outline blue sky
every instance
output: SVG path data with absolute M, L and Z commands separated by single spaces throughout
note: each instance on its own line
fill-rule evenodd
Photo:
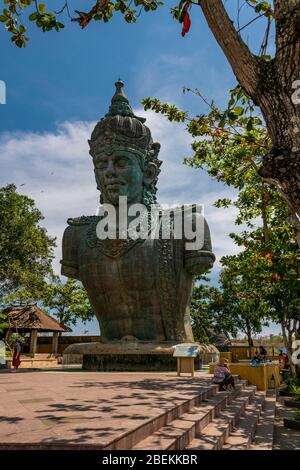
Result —
M 0 156 L 1 162 L 0 185 L 15 182 L 21 192 L 32 197 L 45 216 L 44 224 L 51 234 L 57 237 L 57 246 L 54 268 L 58 273 L 59 267 L 61 237 L 68 217 L 95 213 L 98 203 L 98 196 L 95 185 L 91 160 L 88 154 L 87 140 L 96 121 L 106 113 L 114 90 L 114 82 L 120 76 L 125 83 L 125 91 L 137 113 L 146 117 L 154 139 L 162 144 L 161 156 L 163 163 L 158 195 L 161 203 L 181 203 L 200 202 L 205 204 L 205 214 L 210 225 L 214 250 L 219 260 L 222 255 L 237 252 L 228 234 L 234 228 L 234 209 L 225 211 L 211 206 L 218 197 L 235 196 L 233 191 L 215 182 L 202 171 L 184 167 L 181 159 L 189 154 L 190 139 L 183 126 L 170 123 L 158 115 L 141 109 L 141 98 L 151 95 L 195 113 L 206 112 L 205 104 L 193 96 L 181 94 L 182 87 L 198 88 L 209 98 L 213 98 L 220 106 L 227 102 L 228 90 L 234 86 L 236 81 L 227 62 L 204 21 L 200 8 L 194 6 L 191 13 L 192 26 L 189 34 L 182 38 L 180 25 L 172 19 L 167 7 L 151 14 L 142 14 L 135 25 L 128 25 L 118 14 L 108 25 L 96 21 L 83 31 L 76 23 L 67 23 L 66 28 L 60 32 L 43 33 L 29 25 L 30 40 L 27 48 L 20 50 L 10 42 L 9 36 L 0 23 L 0 79 L 5 81 L 7 89 L 6 105 L 0 105 Z M 256 51 L 262 37 L 261 20 L 246 30 L 245 38 Z M 93 2 L 73 1 L 72 9 L 86 10 Z M 94 323 L 86 326 L 79 325 L 73 332 L 80 333 L 87 329 L 92 334 L 96 327 Z M 212 276 L 213 282 L 217 281 L 220 265 L 217 260 Z M 226 3 L 233 8 L 238 2 L 232 0 Z M 50 2 L 59 9 L 63 2 Z M 246 14 L 240 21 L 245 24 L 249 18 Z

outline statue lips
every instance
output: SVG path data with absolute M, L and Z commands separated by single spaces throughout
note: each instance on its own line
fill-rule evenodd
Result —
M 112 191 L 120 189 L 121 187 L 125 185 L 125 183 L 120 181 L 112 181 L 114 182 L 110 182 L 106 184 L 106 189 L 109 190 L 114 190 Z

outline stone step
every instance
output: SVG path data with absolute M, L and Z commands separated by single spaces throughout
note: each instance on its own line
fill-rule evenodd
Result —
M 187 450 L 220 450 L 223 446 L 232 431 L 239 421 L 240 417 L 244 414 L 246 406 L 254 399 L 256 388 L 254 387 L 245 387 L 239 394 L 220 414 L 220 415 L 209 424 L 198 434 L 195 437 L 186 447 Z
M 183 415 L 178 419 L 174 420 L 168 425 L 163 427 L 134 446 L 132 450 L 167 450 L 183 448 L 193 437 L 196 432 L 196 427 L 199 427 L 199 430 L 206 426 L 212 420 L 219 410 L 225 407 L 228 399 L 228 393 L 224 392 L 220 392 L 214 397 L 207 400 Z
M 121 436 L 111 441 L 108 446 L 103 448 L 103 450 L 126 450 L 134 448 L 136 445 L 155 433 L 162 428 L 169 425 L 172 422 L 201 404 L 201 403 L 214 397 L 217 393 L 218 386 L 214 385 L 209 385 L 206 387 L 202 387 L 197 396 L 188 399 L 180 403 L 169 407 L 168 409 L 162 410 L 161 414 L 155 417 L 150 419 L 145 423 L 138 427 L 125 433 Z
M 183 414 L 179 419 L 175 419 L 166 426 L 162 427 L 158 431 L 153 433 L 132 447 L 135 450 L 173 450 L 184 449 L 195 436 L 198 433 L 213 420 L 215 416 L 218 416 L 221 411 L 244 389 L 246 381 L 243 381 L 237 385 L 236 390 L 229 392 L 220 392 L 214 397 L 201 403 L 188 412 Z
M 270 389 L 266 394 L 264 403 L 261 414 L 260 419 L 258 423 L 252 444 L 250 447 L 250 450 L 272 450 L 273 448 L 274 423 L 275 419 L 276 397 L 276 392 Z
M 222 450 L 249 450 L 257 427 L 264 403 L 265 399 L 265 394 L 262 392 L 258 392 L 255 396 L 253 401 L 247 405 L 245 411 L 245 415 L 241 417 L 236 428 L 232 432 L 226 440 L 225 444 L 223 445 Z

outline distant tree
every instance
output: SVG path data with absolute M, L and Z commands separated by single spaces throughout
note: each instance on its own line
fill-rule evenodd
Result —
M 52 276 L 51 280 L 43 283 L 39 290 L 21 289 L 5 297 L 2 302 L 2 306 L 15 305 L 27 305 L 36 304 L 51 315 L 56 316 L 59 322 L 67 326 L 75 326 L 80 319 L 84 324 L 93 318 L 94 314 L 92 310 L 85 290 L 80 282 L 72 279 L 63 282 L 58 276 Z
M 64 283 L 58 276 L 54 281 L 45 285 L 42 295 L 42 305 L 58 318 L 58 321 L 68 326 L 76 325 L 77 321 L 80 320 L 84 323 L 91 320 L 94 316 L 94 314 L 88 299 L 87 294 L 81 283 L 73 279 L 69 279 Z
M 3 335 L 4 329 L 8 327 L 8 324 L 6 315 L 0 311 L 0 340 L 3 339 Z
M 228 268 L 223 270 L 220 277 L 220 288 L 214 287 L 203 284 L 195 286 L 193 290 L 191 309 L 192 325 L 195 338 L 201 342 L 207 343 L 209 338 L 208 332 L 211 329 L 217 333 L 224 333 L 228 338 L 236 337 L 238 333 L 245 333 L 249 346 L 254 346 L 253 336 L 262 332 L 262 326 L 267 324 L 266 314 L 268 313 L 268 308 L 265 301 L 257 295 L 257 290 L 253 291 L 247 287 L 244 281 L 240 278 L 236 278 L 234 274 Z M 203 282 L 203 278 L 198 280 Z
M 211 177 L 237 190 L 237 196 L 233 201 L 227 198 L 216 201 L 215 206 L 226 208 L 232 205 L 239 211 L 235 221 L 237 226 L 244 226 L 245 231 L 230 234 L 234 242 L 245 250 L 235 256 L 227 256 L 222 259 L 223 271 L 220 279 L 222 291 L 218 303 L 214 300 L 213 305 L 221 311 L 226 308 L 228 319 L 232 313 L 237 322 L 243 317 L 244 322 L 238 329 L 246 333 L 251 344 L 253 340 L 249 321 L 253 323 L 255 333 L 260 333 L 262 322 L 271 319 L 281 326 L 287 349 L 291 352 L 292 339 L 297 333 L 300 302 L 300 251 L 296 243 L 292 224 L 288 222 L 288 207 L 281 195 L 272 185 L 261 176 L 259 171 L 264 153 L 270 144 L 268 134 L 261 120 L 255 113 L 255 108 L 247 96 L 238 87 L 232 91 L 227 110 L 223 111 L 217 108 L 214 103 L 209 104 L 210 110 L 208 114 L 192 118 L 172 105 L 164 104 L 155 99 L 144 100 L 145 106 L 162 113 L 172 120 L 186 122 L 188 131 L 195 139 L 191 146 L 194 153 L 191 157 L 185 159 L 185 163 L 195 168 L 205 169 Z M 196 89 L 195 94 L 201 97 L 201 93 Z M 242 106 L 236 105 L 240 99 Z M 215 298 L 217 294 L 212 291 Z
M 55 245 L 55 239 L 50 237 L 45 229 L 39 225 L 44 216 L 36 207 L 34 201 L 26 196 L 19 194 L 13 184 L 0 188 L 0 224 L 1 228 L 0 235 L 0 301 L 4 296 L 22 288 L 38 289 L 44 282 L 45 277 L 51 275 L 52 271 L 51 263 L 53 256 L 53 248 Z
M 268 325 L 267 319 L 269 312 L 268 306 L 263 296 L 260 296 L 256 287 L 253 288 L 250 277 L 236 274 L 229 266 L 224 264 L 225 268 L 220 275 L 220 283 L 222 291 L 222 308 L 227 315 L 235 329 L 245 334 L 249 346 L 254 347 L 254 336 L 262 332 L 262 327 Z
M 229 338 L 230 334 L 234 336 L 237 334 L 237 330 L 232 322 L 231 318 L 225 313 L 227 313 L 223 308 L 223 300 L 221 290 L 216 287 L 212 287 L 206 283 L 209 282 L 209 277 L 202 275 L 197 277 L 193 291 L 190 311 L 191 313 L 192 327 L 195 340 L 205 344 L 209 342 L 209 333 L 212 329 L 216 334 L 223 333 Z
M 243 317 L 243 306 L 249 302 L 249 314 L 260 318 L 270 319 L 281 327 L 283 343 L 287 350 L 294 373 L 295 371 L 292 359 L 293 349 L 293 341 L 300 331 L 300 292 L 298 256 L 295 244 L 289 244 L 289 240 L 282 237 L 282 243 L 274 243 L 274 233 L 270 232 L 270 242 L 273 246 L 272 251 L 264 251 L 256 245 L 256 240 L 244 251 L 236 255 L 222 258 L 222 263 L 225 268 L 224 272 L 227 279 L 226 283 L 233 286 L 238 282 L 242 288 L 237 297 L 238 301 L 235 307 Z

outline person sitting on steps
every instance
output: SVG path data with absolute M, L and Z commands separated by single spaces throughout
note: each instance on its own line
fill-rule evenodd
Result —
M 228 363 L 224 358 L 221 358 L 218 364 L 215 366 L 214 373 L 213 383 L 219 385 L 219 390 L 221 391 L 227 391 L 229 386 L 233 388 L 234 390 L 235 386 L 234 379 L 229 368 Z

